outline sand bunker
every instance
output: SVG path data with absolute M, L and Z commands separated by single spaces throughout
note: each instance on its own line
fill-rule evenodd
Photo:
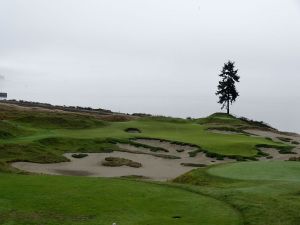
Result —
M 34 173 L 57 175 L 72 175 L 79 176 L 102 177 L 112 177 L 135 176 L 149 177 L 150 179 L 162 181 L 172 179 L 184 173 L 189 171 L 194 168 L 180 166 L 181 160 L 176 160 L 159 158 L 151 155 L 127 153 L 128 152 L 115 152 L 111 153 L 90 153 L 87 157 L 80 159 L 74 159 L 69 153 L 64 155 L 66 157 L 71 160 L 68 162 L 48 164 L 43 164 L 24 162 L 17 162 L 12 164 L 12 166 L 18 169 Z M 103 166 L 101 162 L 107 157 L 116 157 L 129 159 L 141 163 L 143 167 L 135 168 L 126 166 L 116 167 L 111 167 Z
M 233 161 L 229 159 L 222 160 L 218 160 L 206 157 L 204 153 L 199 153 L 194 157 L 189 156 L 188 152 L 196 150 L 197 148 L 189 146 L 184 146 L 172 144 L 164 141 L 140 139 L 135 141 L 137 142 L 167 149 L 170 152 L 162 154 L 152 152 L 150 149 L 138 147 L 127 144 L 117 144 L 122 151 L 109 153 L 89 153 L 85 158 L 76 158 L 72 157 L 73 153 L 63 154 L 71 161 L 69 162 L 47 164 L 43 164 L 24 162 L 18 162 L 12 163 L 12 166 L 18 169 L 34 173 L 57 175 L 71 175 L 78 176 L 101 177 L 126 177 L 130 176 L 137 177 L 145 177 L 159 181 L 164 181 L 173 179 L 201 165 L 202 166 Z M 108 157 L 114 157 L 123 158 L 141 163 L 142 167 L 136 168 L 127 166 L 115 167 L 108 167 L 101 164 Z

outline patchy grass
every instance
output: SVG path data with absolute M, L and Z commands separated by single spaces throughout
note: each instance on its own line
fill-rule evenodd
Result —
M 138 162 L 133 161 L 128 159 L 117 157 L 106 157 L 104 162 L 103 160 L 102 164 L 103 166 L 116 167 L 127 166 L 135 168 L 139 168 L 142 167 L 142 164 Z

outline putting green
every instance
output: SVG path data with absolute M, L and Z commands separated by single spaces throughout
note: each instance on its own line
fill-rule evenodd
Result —
M 208 173 L 212 175 L 217 176 L 234 179 L 249 180 L 269 180 L 292 181 L 300 181 L 300 162 L 290 162 L 274 161 L 269 162 L 245 162 L 229 164 L 225 164 L 213 167 L 208 170 Z
M 6 174 L 0 174 L 0 224 L 16 224 L 21 225 L 38 224 L 51 225 L 58 224 L 62 225 L 69 224 L 110 225 L 115 222 L 121 225 L 154 225 L 163 224 L 186 225 L 214 225 L 218 224 L 227 225 L 241 224 L 239 214 L 227 204 L 209 197 L 186 191 L 181 189 L 158 184 L 153 184 L 126 180 L 73 177 L 45 176 L 30 176 Z

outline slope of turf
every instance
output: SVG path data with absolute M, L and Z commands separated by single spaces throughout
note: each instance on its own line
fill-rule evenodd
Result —
M 208 168 L 195 170 L 181 176 L 174 181 L 183 184 L 184 188 L 212 197 L 229 204 L 240 212 L 243 219 L 243 223 L 249 225 L 300 225 L 300 219 L 299 213 L 300 207 L 300 163 L 296 162 L 244 162 L 240 163 L 236 163 L 216 166 Z
M 214 225 L 218 224 L 227 225 L 231 225 L 240 224 L 240 218 L 238 213 L 228 205 L 217 200 L 194 193 L 168 186 L 124 180 L 71 177 L 31 176 L 0 174 L 0 224 L 14 224 L 23 225 L 35 224 L 54 225 L 58 224 L 63 225 L 67 224 L 71 225 L 76 224 L 105 225 L 115 223 L 123 225 L 156 225 L 160 224 L 189 225 Z

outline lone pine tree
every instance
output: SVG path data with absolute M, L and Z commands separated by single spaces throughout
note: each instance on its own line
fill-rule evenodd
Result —
M 217 89 L 218 87 L 217 93 L 215 94 L 219 96 L 219 100 L 218 103 L 222 104 L 222 109 L 226 107 L 228 115 L 230 112 L 230 104 L 237 100 L 236 99 L 239 95 L 239 94 L 236 89 L 235 84 L 237 82 L 239 82 L 240 76 L 237 75 L 238 71 L 238 70 L 235 69 L 235 63 L 231 61 L 228 61 L 228 62 L 224 64 L 223 68 L 220 75 L 219 75 L 221 79 L 219 82 Z

